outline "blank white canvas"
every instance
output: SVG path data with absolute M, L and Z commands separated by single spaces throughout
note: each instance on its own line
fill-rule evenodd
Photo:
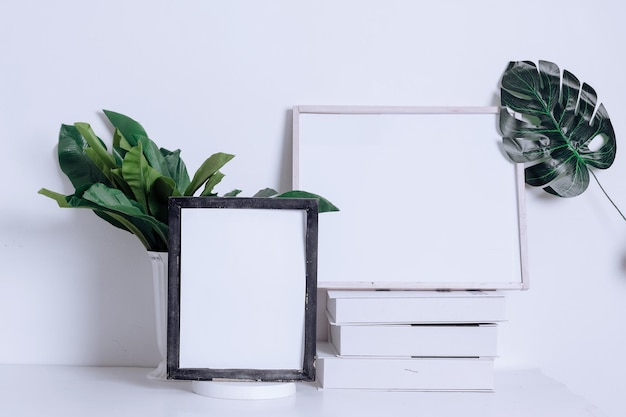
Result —
M 318 283 L 320 287 L 465 288 L 520 288 L 522 284 L 518 216 L 516 167 L 503 156 L 500 149 L 496 114 L 333 114 L 300 112 L 296 125 L 295 186 L 324 195 L 340 208 L 340 212 L 320 218 Z
M 245 369 L 298 369 L 302 367 L 304 351 L 305 275 L 305 238 L 306 214 L 303 210 L 251 209 L 197 209 L 187 208 L 181 210 L 181 241 L 180 368 Z

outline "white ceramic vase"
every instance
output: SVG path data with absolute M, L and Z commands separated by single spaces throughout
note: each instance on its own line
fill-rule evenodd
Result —
M 167 304 L 168 252 L 163 252 L 147 251 L 148 255 L 151 260 L 153 280 L 156 326 L 157 347 L 161 357 L 161 360 L 157 368 L 148 374 L 148 378 L 156 380 L 166 380 L 166 357 L 167 335 Z

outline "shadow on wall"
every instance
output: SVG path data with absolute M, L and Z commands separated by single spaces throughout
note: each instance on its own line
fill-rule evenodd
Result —
M 290 109 L 285 112 L 285 116 L 283 136 L 283 145 L 280 159 L 279 178 L 278 190 L 282 192 L 283 191 L 292 190 L 293 162 L 293 111 Z

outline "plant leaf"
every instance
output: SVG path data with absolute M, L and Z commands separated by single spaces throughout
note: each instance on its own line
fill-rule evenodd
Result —
M 145 136 L 136 135 L 135 137 L 139 143 L 141 142 L 143 154 L 151 167 L 158 171 L 161 175 L 172 178 L 172 174 L 170 173 L 169 166 L 166 161 L 158 147 L 152 140 Z
M 235 197 L 239 195 L 242 191 L 243 190 L 236 189 L 224 194 L 224 197 Z
M 113 126 L 120 131 L 121 134 L 132 147 L 137 146 L 136 136 L 148 136 L 141 124 L 126 115 L 108 110 L 103 110 L 106 116 Z
M 132 147 L 118 129 L 116 127 L 113 137 L 112 149 L 112 153 L 115 159 L 117 166 L 121 166 L 121 164 L 125 155 Z
M 598 105 L 596 92 L 586 83 L 581 86 L 577 78 L 568 71 L 564 71 L 562 78 L 558 66 L 548 61 L 539 61 L 538 66 L 529 61 L 510 62 L 503 75 L 501 82 L 501 103 L 505 108 L 500 111 L 499 127 L 503 138 L 503 148 L 513 162 L 526 164 L 525 179 L 527 184 L 542 187 L 549 193 L 562 197 L 574 197 L 585 191 L 589 183 L 589 167 L 605 169 L 611 166 L 615 158 L 616 148 L 615 134 L 607 112 L 602 104 Z M 593 140 L 594 146 L 589 147 Z
M 93 185 L 80 187 L 75 194 L 68 196 L 42 188 L 38 193 L 55 200 L 61 208 L 76 208 L 91 209 L 97 215 L 114 226 L 135 234 L 148 250 L 167 250 L 168 238 L 169 231 L 167 225 L 160 222 L 148 215 L 144 214 L 140 206 L 134 201 L 129 199 L 119 190 L 110 188 L 103 184 L 93 184 Z
M 196 172 L 190 183 L 186 188 L 183 194 L 185 196 L 191 196 L 214 174 L 234 157 L 233 155 L 220 152 L 212 155 L 204 161 L 204 162 Z
M 67 199 L 66 196 L 57 192 L 55 192 L 45 188 L 41 188 L 38 192 L 38 194 L 40 194 L 50 198 L 56 201 L 59 207 L 63 208 L 67 208 L 72 207 L 67 203 Z
M 126 139 L 118 128 L 115 128 L 115 130 L 113 136 L 113 146 L 121 149 L 125 151 L 129 151 L 133 147 Z
M 213 190 L 216 185 L 223 179 L 225 175 L 219 171 L 218 171 L 214 173 L 214 174 L 210 176 L 205 185 L 205 187 L 203 191 L 202 191 L 200 195 L 203 196 L 216 196 L 217 194 L 218 193 L 213 193 Z
M 83 137 L 89 146 L 85 151 L 86 155 L 96 164 L 106 177 L 110 179 L 110 170 L 118 167 L 112 154 L 109 154 L 107 149 L 103 142 L 98 138 L 91 128 L 89 124 L 81 122 L 74 123 L 74 125 L 79 132 Z
M 160 151 L 164 158 L 172 178 L 175 181 L 177 190 L 181 195 L 191 182 L 184 162 L 180 156 L 181 150 L 170 151 L 161 147 Z
M 277 195 L 278 193 L 277 191 L 271 188 L 267 188 L 260 190 L 252 196 L 255 197 L 272 197 Z
M 150 166 L 142 151 L 142 145 L 140 141 L 137 146 L 133 147 L 126 155 L 122 164 L 122 174 L 124 179 L 131 189 L 134 196 L 137 201 L 144 209 L 146 213 L 150 213 L 150 204 L 148 200 L 148 194 L 155 180 L 162 175 Z
M 109 212 L 105 212 L 98 210 L 93 210 L 97 215 L 110 223 L 114 226 L 116 221 L 120 226 L 119 227 L 128 231 L 136 236 L 148 251 L 157 250 L 152 248 L 156 247 L 156 245 L 150 243 L 140 229 L 134 225 L 131 221 L 127 219 L 123 216 L 117 213 L 111 211 Z
M 76 127 L 71 125 L 62 125 L 60 131 L 57 151 L 59 164 L 61 169 L 71 182 L 75 189 L 85 185 L 99 182 L 110 184 L 109 180 L 92 160 L 87 155 L 85 151 L 89 146 Z
M 133 198 L 133 192 L 131 188 L 123 177 L 122 168 L 112 169 L 110 173 L 112 181 L 112 187 L 119 189 L 124 192 L 124 194 L 130 198 Z
M 148 200 L 150 211 L 156 219 L 168 225 L 168 218 L 169 214 L 168 209 L 168 200 L 170 196 L 180 196 L 180 194 L 176 188 L 176 185 L 173 179 L 165 176 L 159 176 L 153 183 L 148 196 Z
M 163 244 L 167 247 L 169 230 L 167 224 L 161 222 L 152 216 L 145 213 L 140 205 L 136 202 L 130 199 L 119 190 L 108 187 L 102 184 L 94 184 L 81 194 L 70 197 L 69 202 L 72 207 L 85 207 L 104 212 L 112 216 L 115 220 L 119 221 L 120 215 L 134 226 L 130 227 L 124 222 L 120 222 L 128 230 L 135 234 L 139 231 L 143 241 L 149 242 L 150 241 L 155 242 L 148 245 L 152 248 L 163 248 Z M 92 204 L 84 204 L 85 200 Z
M 340 211 L 338 207 L 337 207 L 328 200 L 321 196 L 316 194 L 304 191 L 298 190 L 293 190 L 280 194 L 275 197 L 280 198 L 310 198 L 317 199 L 319 203 L 319 213 Z

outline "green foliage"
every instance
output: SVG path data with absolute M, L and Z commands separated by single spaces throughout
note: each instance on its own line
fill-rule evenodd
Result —
M 330 212 L 339 211 L 339 208 L 334 205 L 329 201 L 321 196 L 316 194 L 304 191 L 298 190 L 294 190 L 292 191 L 288 191 L 284 193 L 278 195 L 275 197 L 282 198 L 309 198 L 318 199 L 320 213 L 326 212 Z
M 501 109 L 499 126 L 503 139 L 504 149 L 513 162 L 526 164 L 525 179 L 528 185 L 541 187 L 549 193 L 562 197 L 574 197 L 584 192 L 588 187 L 590 176 L 590 167 L 601 169 L 609 168 L 614 161 L 616 150 L 616 137 L 604 104 L 597 105 L 597 95 L 593 88 L 585 83 L 581 85 L 578 79 L 568 71 L 564 71 L 562 77 L 559 67 L 551 62 L 539 61 L 538 66 L 528 61 L 510 62 L 504 73 L 501 82 Z
M 73 125 L 62 125 L 59 133 L 58 156 L 60 167 L 75 188 L 74 194 L 65 195 L 43 188 L 38 193 L 55 200 L 61 208 L 87 208 L 114 226 L 133 233 L 149 251 L 166 251 L 168 247 L 168 200 L 170 196 L 192 196 L 204 185 L 201 196 L 217 196 L 213 189 L 225 176 L 219 170 L 235 156 L 224 153 L 215 153 L 204 161 L 191 179 L 184 162 L 180 157 L 180 150 L 171 151 L 157 146 L 148 136 L 144 128 L 136 121 L 120 113 L 104 110 L 105 115 L 114 128 L 112 147 L 109 151 L 103 141 L 94 133 L 89 124 L 80 122 Z M 283 197 L 316 198 L 320 203 L 320 212 L 339 210 L 323 197 L 304 191 L 292 191 L 282 194 L 270 189 L 264 189 L 257 193 L 257 197 Z M 233 190 L 223 196 L 237 196 L 241 190 Z

